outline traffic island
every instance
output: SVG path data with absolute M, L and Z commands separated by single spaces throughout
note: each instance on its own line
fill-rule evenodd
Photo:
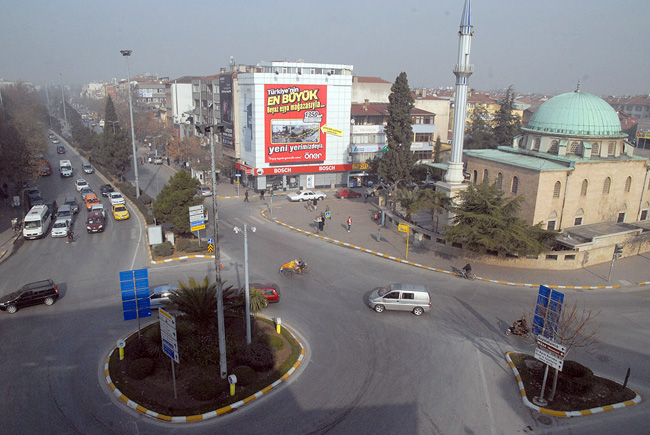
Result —
M 283 325 L 279 327 L 269 319 L 257 317 L 254 322 L 254 333 L 251 345 L 247 347 L 245 340 L 245 327 L 243 319 L 229 319 L 227 327 L 228 359 L 229 374 L 236 374 L 237 382 L 234 387 L 225 379 L 221 379 L 219 372 L 219 357 L 216 333 L 213 337 L 195 332 L 178 317 L 177 322 L 179 344 L 180 364 L 175 365 L 176 384 L 174 388 L 170 359 L 162 351 L 159 322 L 154 322 L 141 329 L 141 338 L 136 331 L 127 338 L 123 349 L 114 348 L 106 360 L 105 370 L 106 382 L 116 396 L 130 407 L 146 415 L 160 420 L 174 422 L 186 422 L 206 420 L 232 411 L 276 388 L 294 374 L 305 358 L 305 349 L 298 339 Z
M 545 393 L 548 404 L 543 407 L 538 406 L 533 403 L 533 398 L 540 397 L 545 365 L 531 355 L 512 352 L 508 352 L 505 357 L 515 376 L 524 405 L 539 412 L 559 417 L 575 417 L 593 414 L 633 405 L 641 402 L 641 397 L 634 391 L 611 380 L 594 375 L 590 369 L 574 361 L 566 361 L 558 379 L 557 390 L 553 400 L 547 400 L 552 384 L 552 376 L 550 372 Z

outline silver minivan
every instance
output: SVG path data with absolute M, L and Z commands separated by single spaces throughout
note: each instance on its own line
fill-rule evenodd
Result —
M 386 310 L 409 311 L 418 316 L 425 312 L 429 312 L 431 308 L 431 304 L 429 291 L 426 286 L 417 284 L 394 283 L 387 286 L 373 290 L 369 298 L 369 306 L 377 312 L 380 313 Z

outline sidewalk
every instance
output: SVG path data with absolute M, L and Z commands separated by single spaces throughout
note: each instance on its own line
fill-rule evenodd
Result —
M 307 203 L 290 203 L 284 193 L 276 193 L 271 207 L 270 197 L 266 194 L 264 202 L 249 188 L 251 206 L 261 211 L 266 207 L 265 217 L 289 228 L 320 237 L 324 243 L 335 243 L 396 260 L 435 269 L 435 273 L 449 273 L 460 270 L 467 262 L 464 258 L 451 256 L 415 246 L 410 239 L 407 257 L 406 234 L 382 227 L 375 223 L 373 216 L 378 209 L 377 198 L 370 197 L 365 204 L 363 198 L 347 199 L 335 199 L 334 194 L 335 190 L 322 190 L 328 195 L 324 201 L 319 201 L 317 211 L 307 211 Z M 650 255 L 641 255 L 615 261 L 611 279 L 607 282 L 610 263 L 569 271 L 554 271 L 527 269 L 519 269 L 472 262 L 473 270 L 479 279 L 511 285 L 536 287 L 542 284 L 559 287 L 590 289 L 595 288 L 632 288 L 650 282 Z M 218 184 L 217 195 L 225 202 L 237 194 L 236 185 Z M 326 219 L 324 231 L 319 233 L 314 220 L 317 214 L 324 211 L 329 206 L 332 219 Z M 351 231 L 348 233 L 346 222 L 349 216 L 352 220 Z M 381 241 L 376 241 L 377 230 L 381 229 Z M 240 195 L 243 201 L 245 187 L 240 187 Z

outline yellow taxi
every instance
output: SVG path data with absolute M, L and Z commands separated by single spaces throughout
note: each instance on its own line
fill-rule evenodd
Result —
M 130 216 L 128 210 L 124 204 L 117 204 L 112 206 L 112 210 L 113 214 L 115 220 L 122 220 L 129 219 Z

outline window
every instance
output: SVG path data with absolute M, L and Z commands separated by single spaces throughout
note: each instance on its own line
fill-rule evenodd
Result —
M 614 155 L 615 147 L 615 142 L 609 142 L 608 149 L 608 155 Z
M 570 148 L 569 152 L 573 154 L 576 154 L 578 150 L 580 142 L 576 141 L 573 141 L 570 146 Z
M 625 183 L 625 192 L 630 192 L 631 182 L 631 176 L 628 176 Z
M 534 139 L 533 150 L 535 151 L 539 151 L 541 144 L 541 138 L 537 137 Z
M 600 143 L 596 142 L 594 143 L 592 143 L 592 156 L 597 155 L 595 156 L 599 156 L 600 152 Z
M 487 183 L 489 180 L 489 174 L 487 169 L 484 169 L 483 176 L 483 183 Z
M 497 188 L 500 190 L 502 190 L 503 176 L 504 175 L 500 172 L 499 171 L 497 178 Z
M 513 194 L 517 194 L 518 188 L 518 177 L 516 176 L 514 176 L 512 182 L 512 187 L 511 191 Z
M 602 190 L 603 195 L 605 195 L 609 194 L 611 183 L 611 178 L 609 177 L 607 177 L 604 182 L 603 187 L 603 192 Z
M 560 181 L 557 181 L 555 184 L 553 194 L 553 198 L 559 198 L 560 196 L 561 185 Z
M 551 153 L 557 154 L 559 142 L 557 140 L 553 140 L 549 149 L 548 152 Z
M 647 220 L 648 216 L 648 210 L 642 210 L 640 218 L 641 221 Z
M 585 178 L 582 183 L 581 190 L 581 196 L 585 196 L 587 195 L 588 183 L 588 182 Z
M 402 299 L 413 300 L 414 300 L 414 293 L 403 292 L 402 295 Z
M 574 221 L 574 225 L 577 226 L 582 225 L 583 219 L 583 217 L 576 217 Z
M 624 212 L 620 212 L 618 215 L 617 219 L 617 223 L 624 223 L 625 221 L 625 217 L 626 213 Z
M 476 185 L 478 181 L 478 174 L 477 170 L 474 170 L 473 173 L 473 184 Z
M 399 292 L 392 292 L 384 296 L 384 299 L 399 299 Z
M 547 226 L 547 230 L 551 231 L 555 230 L 556 221 L 554 220 L 550 220 L 552 221 L 548 221 Z

